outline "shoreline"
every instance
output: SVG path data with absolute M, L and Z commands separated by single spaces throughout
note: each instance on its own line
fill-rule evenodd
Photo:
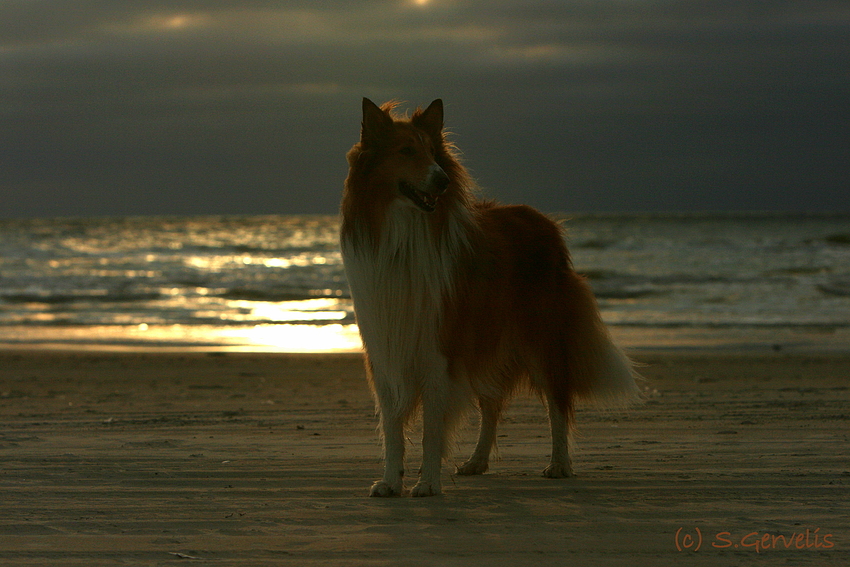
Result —
M 140 332 L 134 325 L 128 328 L 103 326 L 40 328 L 7 326 L 0 329 L 0 351 L 15 351 L 154 352 L 240 352 L 262 354 L 312 353 L 321 354 L 362 352 L 359 337 L 355 325 L 294 325 L 280 324 L 238 330 L 234 328 L 196 328 L 176 329 L 172 326 L 147 326 Z M 716 327 L 678 326 L 641 327 L 625 325 L 608 325 L 609 329 L 616 343 L 630 353 L 653 352 L 762 352 L 773 351 L 850 353 L 850 327 L 817 325 Z
M 632 351 L 646 380 L 647 402 L 623 412 L 579 408 L 573 456 L 577 477 L 558 481 L 541 477 L 550 445 L 545 412 L 536 397 L 520 393 L 511 404 L 499 429 L 498 456 L 485 476 L 459 477 L 450 468 L 467 457 L 475 442 L 474 418 L 459 434 L 458 447 L 443 470 L 445 495 L 428 499 L 367 497 L 369 485 L 382 474 L 377 422 L 359 354 L 176 352 L 109 352 L 0 350 L 0 476 L 5 491 L 0 503 L 0 564 L 25 566 L 129 563 L 159 565 L 182 561 L 220 565 L 495 565 L 573 564 L 587 566 L 680 565 L 683 560 L 698 566 L 766 561 L 806 566 L 841 565 L 850 546 L 850 511 L 847 436 L 850 354 L 829 352 Z M 407 466 L 414 477 L 420 454 L 418 424 L 409 435 Z M 809 533 L 809 547 L 783 547 L 781 539 Z

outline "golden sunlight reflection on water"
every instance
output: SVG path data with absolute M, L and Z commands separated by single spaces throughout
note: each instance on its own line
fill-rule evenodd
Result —
M 239 350 L 256 350 L 266 352 L 339 352 L 356 351 L 361 349 L 361 341 L 356 325 L 329 324 L 325 325 L 283 325 L 260 325 L 246 329 L 223 329 L 223 336 L 235 341 L 244 343 L 244 348 Z
M 225 314 L 220 314 L 219 318 L 223 320 L 236 321 L 256 321 L 261 320 L 273 323 L 283 323 L 293 321 L 340 321 L 346 318 L 349 314 L 344 310 L 339 309 L 341 301 L 331 298 L 319 298 L 311 300 L 285 301 L 279 302 L 267 301 L 232 300 L 227 302 L 231 309 Z
M 174 325 L 151 325 L 143 323 L 135 325 L 72 326 L 63 327 L 7 326 L 0 327 L 0 348 L 34 348 L 57 349 L 163 351 L 161 350 L 311 353 L 354 352 L 361 350 L 361 342 L 356 324 L 265 324 L 250 326 Z

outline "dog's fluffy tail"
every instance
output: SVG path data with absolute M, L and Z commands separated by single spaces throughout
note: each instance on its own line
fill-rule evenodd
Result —
M 583 277 L 573 274 L 567 281 L 568 292 L 572 299 L 566 343 L 571 378 L 569 404 L 573 400 L 607 408 L 623 407 L 641 401 L 643 395 L 639 384 L 644 380 L 636 371 L 633 363 L 614 342 L 601 318 L 595 297 L 588 283 Z
M 640 386 L 643 379 L 634 368 L 634 364 L 616 344 L 611 340 L 606 331 L 605 342 L 600 353 L 601 360 L 597 363 L 597 371 L 592 379 L 590 387 L 580 399 L 596 406 L 608 408 L 624 407 L 643 400 L 643 396 Z

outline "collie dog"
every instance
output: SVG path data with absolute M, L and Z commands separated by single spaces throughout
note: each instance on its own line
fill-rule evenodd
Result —
M 349 169 L 341 205 L 341 250 L 365 352 L 365 364 L 380 420 L 385 464 L 383 478 L 372 485 L 371 496 L 401 495 L 404 491 L 405 425 L 421 409 L 423 424 L 423 463 L 411 496 L 433 496 L 441 493 L 441 465 L 462 411 L 476 404 L 480 412 L 480 435 L 472 457 L 456 469 L 457 474 L 472 475 L 486 472 L 499 418 L 510 396 L 523 385 L 540 394 L 548 409 L 552 443 L 551 461 L 543 475 L 555 479 L 573 475 L 567 444 L 576 402 L 586 400 L 618 405 L 638 398 L 637 375 L 626 356 L 612 343 L 588 283 L 574 271 L 560 226 L 528 206 L 505 206 L 476 198 L 473 183 L 443 131 L 443 105 L 439 98 L 407 119 L 394 113 L 395 102 L 378 106 L 364 98 L 360 139 L 347 154 Z

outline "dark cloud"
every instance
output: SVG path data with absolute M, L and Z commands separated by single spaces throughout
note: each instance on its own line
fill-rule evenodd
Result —
M 410 1 L 86 1 L 31 0 L 0 2 L 0 215 L 334 212 L 345 173 L 344 152 L 357 139 L 360 96 L 425 104 L 439 95 L 447 104 L 447 122 L 475 175 L 490 193 L 508 201 L 525 201 L 548 210 L 782 209 L 847 210 L 846 187 L 850 185 L 850 10 L 846 1 L 584 1 L 432 0 L 425 5 Z

